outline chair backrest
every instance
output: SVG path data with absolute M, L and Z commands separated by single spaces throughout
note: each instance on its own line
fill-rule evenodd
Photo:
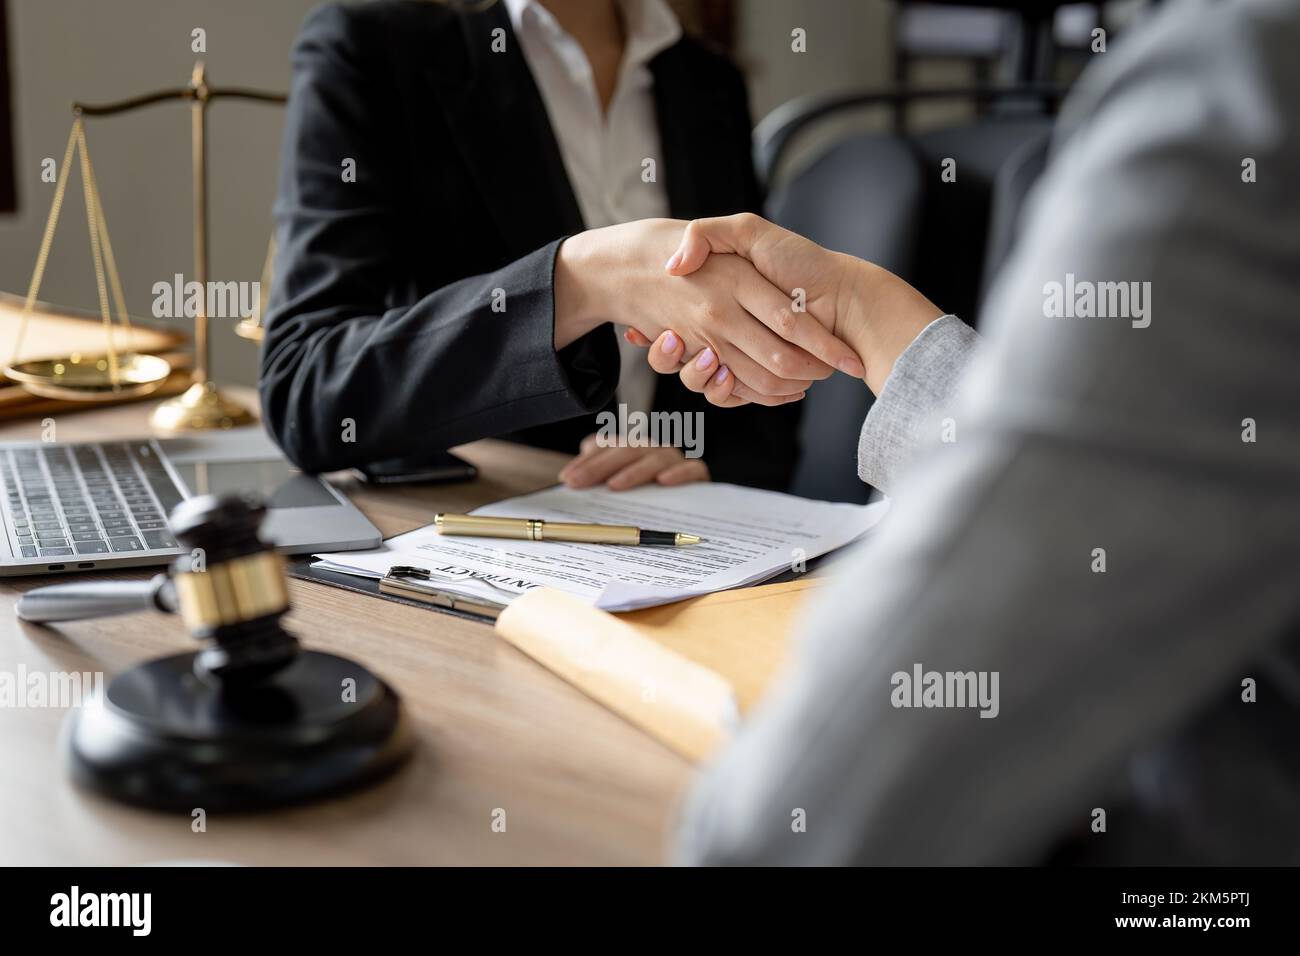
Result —
M 1021 213 L 1028 193 L 1046 168 L 1051 140 L 1051 130 L 1043 130 L 1039 135 L 1031 137 L 1008 157 L 995 177 L 984 261 L 984 271 L 980 293 L 980 309 L 996 274 L 1008 258 L 1018 232 Z
M 1045 117 L 1013 118 L 995 117 L 976 124 L 926 132 L 912 138 L 921 164 L 927 172 L 925 200 L 919 231 L 916 272 L 907 278 L 938 306 L 975 326 L 986 270 L 996 181 L 1009 160 L 1017 155 L 1027 143 L 1036 142 L 1050 134 L 1051 120 Z M 947 182 L 941 174 L 947 160 L 954 176 Z
M 774 190 L 768 205 L 768 218 L 829 248 L 875 262 L 908 280 L 942 308 L 974 324 L 988 275 L 1005 256 L 1013 239 L 1021 201 L 1041 169 L 1051 125 L 1049 117 L 991 117 L 975 124 L 907 136 L 878 132 L 858 134 L 833 146 Z M 839 375 L 813 385 L 804 403 L 800 436 L 801 454 L 792 485 L 793 493 L 828 500 L 865 502 L 872 490 L 856 477 L 857 434 L 873 399 L 863 384 Z M 955 179 L 946 182 L 942 175 L 946 158 L 954 160 Z

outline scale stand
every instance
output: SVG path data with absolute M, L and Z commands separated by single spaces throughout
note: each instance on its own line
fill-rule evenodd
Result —
M 159 388 L 171 370 L 159 356 L 127 354 L 119 356 L 114 345 L 108 297 L 112 291 L 122 325 L 130 327 L 85 142 L 83 117 L 115 115 L 157 103 L 180 99 L 191 103 L 192 135 L 194 250 L 194 279 L 204 291 L 195 318 L 195 341 L 192 384 L 184 393 L 158 404 L 150 420 L 156 429 L 167 432 L 227 429 L 254 421 L 254 413 L 223 393 L 210 377 L 209 317 L 206 308 L 209 267 L 208 246 L 207 107 L 212 100 L 226 98 L 281 104 L 288 98 L 283 94 L 242 88 L 208 86 L 203 61 L 198 61 L 186 87 L 157 91 L 114 103 L 98 104 L 73 103 L 74 126 L 29 290 L 14 360 L 5 374 L 34 394 L 79 401 L 115 400 Z M 28 317 L 38 292 L 62 201 L 74 148 L 79 148 L 101 311 L 109 343 L 106 356 L 73 356 L 19 364 L 17 357 Z

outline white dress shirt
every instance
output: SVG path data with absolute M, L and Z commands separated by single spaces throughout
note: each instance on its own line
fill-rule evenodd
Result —
M 671 214 L 664 181 L 650 61 L 681 38 L 680 24 L 663 0 L 618 0 L 625 33 L 625 47 L 616 87 L 606 111 L 602 110 L 592 68 L 580 44 L 565 31 L 539 0 L 505 0 L 514 33 L 540 92 L 587 229 Z M 616 398 L 632 411 L 652 409 L 656 376 L 646 363 L 645 350 L 626 343 L 619 327 L 620 377 Z M 644 172 L 647 160 L 653 161 L 653 178 Z

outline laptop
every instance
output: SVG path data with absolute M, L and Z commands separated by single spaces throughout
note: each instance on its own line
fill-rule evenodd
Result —
M 254 427 L 186 437 L 77 443 L 41 442 L 0 442 L 0 577 L 167 564 L 182 552 L 168 529 L 167 516 L 181 500 L 197 495 L 243 491 L 261 494 L 270 509 L 260 534 L 279 551 L 290 554 L 373 548 L 381 544 L 381 533 L 349 500 L 328 483 L 295 470 L 261 429 Z

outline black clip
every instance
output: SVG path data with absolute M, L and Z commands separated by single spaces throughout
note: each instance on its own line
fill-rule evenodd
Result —
M 416 578 L 422 580 L 431 580 L 431 575 L 427 570 L 422 568 L 411 566 L 399 566 L 391 566 L 387 573 L 386 577 L 401 577 Z

